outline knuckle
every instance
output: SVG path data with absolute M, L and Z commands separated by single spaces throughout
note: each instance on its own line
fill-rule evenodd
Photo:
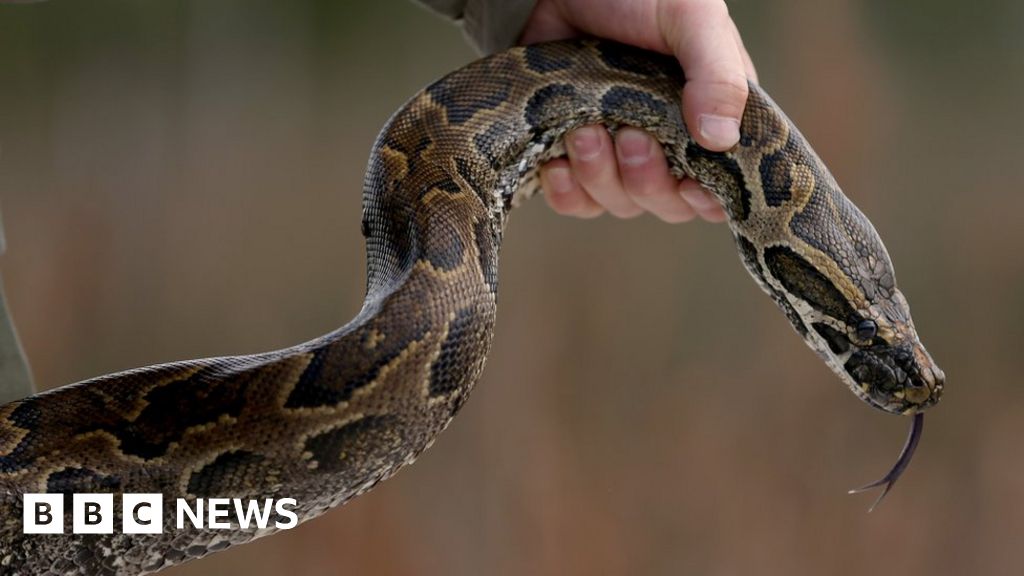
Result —
M 718 99 L 743 104 L 747 98 L 749 93 L 749 87 L 746 74 L 743 72 L 741 63 L 736 69 L 725 72 L 725 65 L 720 67 L 721 72 L 703 81 L 703 83 L 708 91 L 713 93 Z
M 681 0 L 661 0 L 658 4 L 657 8 L 658 20 L 671 30 L 676 31 L 680 25 L 684 18 L 685 2 Z
M 714 83 L 722 92 L 735 99 L 745 101 L 749 94 L 749 85 L 747 77 L 742 68 L 741 62 L 739 68 L 733 72 L 717 79 Z
M 601 163 L 581 160 L 572 164 L 572 173 L 578 183 L 588 190 L 596 188 L 602 188 L 608 179 L 605 174 L 605 171 Z
M 589 191 L 594 190 L 603 190 L 614 186 L 617 179 L 616 172 L 616 164 L 614 158 L 607 157 L 603 151 L 598 157 L 587 159 L 578 159 L 572 164 L 573 174 L 579 184 Z
M 694 89 L 699 91 L 702 95 L 699 99 L 710 105 L 710 113 L 717 115 L 738 118 L 742 115 L 749 93 L 749 87 L 746 76 L 740 69 L 730 73 L 720 73 L 712 77 L 701 79 L 694 83 Z

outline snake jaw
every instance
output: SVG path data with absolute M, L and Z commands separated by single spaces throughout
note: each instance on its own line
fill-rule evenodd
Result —
M 881 479 L 848 491 L 849 494 L 861 493 L 876 487 L 883 486 L 881 493 L 869 508 L 868 513 L 872 512 L 884 498 L 898 479 L 908 467 L 921 438 L 923 431 L 924 412 L 916 412 L 913 417 L 912 426 L 907 439 L 895 464 Z

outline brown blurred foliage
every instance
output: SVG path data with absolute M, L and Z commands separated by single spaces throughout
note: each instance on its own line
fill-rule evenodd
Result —
M 460 417 L 420 462 L 366 496 L 295 530 L 166 572 L 170 575 L 527 574 L 1010 574 L 1024 566 L 1024 459 L 1014 446 L 1024 435 L 1024 402 L 1018 369 L 1024 333 L 1024 123 L 1020 110 L 1024 88 L 1024 10 L 1017 1 L 737 0 L 730 5 L 767 89 L 790 114 L 885 238 L 924 341 L 949 377 L 945 400 L 931 415 L 918 458 L 882 507 L 867 515 L 870 496 L 847 497 L 844 490 L 877 477 L 892 463 L 909 422 L 870 410 L 855 399 L 802 343 L 742 270 L 724 226 L 666 226 L 651 219 L 581 222 L 558 218 L 537 201 L 514 215 L 504 248 L 498 335 L 484 378 Z M 404 1 L 92 1 L 0 6 L 0 187 L 10 252 L 2 261 L 12 309 L 40 384 L 51 387 L 115 370 L 172 359 L 260 351 L 309 339 L 350 319 L 362 301 L 364 255 L 359 229 L 361 179 L 370 144 L 389 114 L 422 85 L 472 58 L 456 30 Z

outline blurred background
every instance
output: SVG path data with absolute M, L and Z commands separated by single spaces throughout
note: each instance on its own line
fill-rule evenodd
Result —
M 578 221 L 556 217 L 538 200 L 515 213 L 504 245 L 498 330 L 484 378 L 459 418 L 419 462 L 364 497 L 294 530 L 165 572 L 171 576 L 570 574 L 1009 574 L 1024 566 L 1024 389 L 1018 385 L 1024 328 L 1024 116 L 1024 4 L 1013 0 L 771 0 L 733 0 L 729 5 L 767 88 L 802 130 L 885 239 L 924 341 L 949 378 L 944 402 L 931 413 L 916 460 L 882 506 L 867 515 L 873 495 L 846 496 L 847 489 L 878 478 L 894 461 L 910 422 L 867 408 L 810 352 L 742 268 L 725 227 L 701 223 L 668 227 L 654 219 Z M 303 341 L 347 322 L 363 301 L 364 249 L 359 231 L 361 179 L 372 140 L 389 115 L 424 84 L 474 58 L 456 28 L 406 1 L 55 1 L 0 7 L 0 195 L 9 246 L 2 265 L 8 296 L 38 383 L 45 389 L 112 371 L 174 359 L 263 351 Z

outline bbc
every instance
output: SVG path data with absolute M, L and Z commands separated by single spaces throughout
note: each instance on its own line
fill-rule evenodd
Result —
M 73 494 L 71 515 L 72 521 L 72 534 L 113 534 L 115 511 L 113 494 Z M 122 521 L 121 531 L 126 534 L 158 534 L 163 532 L 163 498 L 161 494 L 123 494 L 121 499 Z M 64 534 L 64 494 L 25 494 L 23 500 L 23 533 L 28 534 Z

